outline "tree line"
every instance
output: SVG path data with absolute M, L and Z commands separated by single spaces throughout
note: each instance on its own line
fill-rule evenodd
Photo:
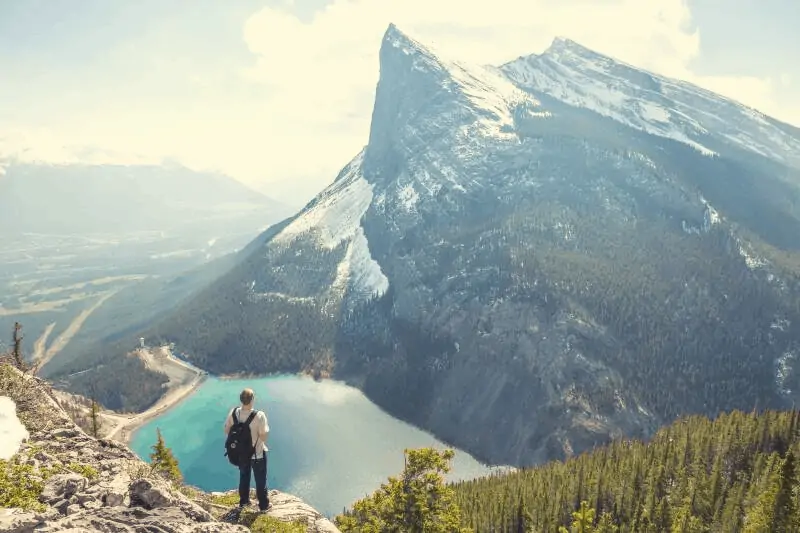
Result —
M 335 519 L 344 533 L 462 533 L 472 531 L 483 533 L 708 533 L 713 532 L 758 533 L 800 531 L 800 478 L 797 471 L 797 458 L 800 453 L 800 410 L 754 412 L 732 411 L 713 420 L 700 416 L 685 417 L 662 429 L 648 442 L 621 439 L 571 459 L 467 481 L 446 484 L 443 480 L 453 454 L 452 450 L 439 451 L 429 448 L 406 451 L 406 466 L 400 475 L 392 477 L 371 495 L 361 499 Z

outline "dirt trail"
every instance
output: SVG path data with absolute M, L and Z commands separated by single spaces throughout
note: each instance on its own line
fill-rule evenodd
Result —
M 118 290 L 106 291 L 92 306 L 80 312 L 72 321 L 69 325 L 53 342 L 37 362 L 42 366 L 46 364 L 58 353 L 63 349 L 78 332 L 88 317 L 101 306 L 110 298 L 118 292 Z
M 36 340 L 34 344 L 33 355 L 32 354 L 33 359 L 38 361 L 44 357 L 45 353 L 47 339 L 52 332 L 57 322 L 52 322 L 47 326 L 45 330 L 40 337 Z

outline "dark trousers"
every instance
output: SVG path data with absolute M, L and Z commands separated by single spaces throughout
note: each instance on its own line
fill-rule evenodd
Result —
M 240 476 L 239 487 L 240 505 L 249 505 L 250 499 L 250 491 L 251 469 L 255 479 L 256 491 L 260 510 L 266 510 L 269 504 L 267 492 L 267 455 L 265 452 L 263 458 L 255 459 L 251 459 L 251 464 L 240 466 Z

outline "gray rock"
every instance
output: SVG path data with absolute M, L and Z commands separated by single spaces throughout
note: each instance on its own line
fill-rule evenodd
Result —
M 49 454 L 43 451 L 38 451 L 33 457 L 43 463 L 51 465 L 55 464 L 59 464 L 62 462 L 53 455 Z
M 39 500 L 44 503 L 52 503 L 64 499 L 68 499 L 77 493 L 83 491 L 87 485 L 87 479 L 79 474 L 71 473 L 67 474 L 59 474 L 52 477 L 47 481 Z
M 71 504 L 70 500 L 62 499 L 50 505 L 55 509 L 61 514 L 66 514 L 68 508 Z
M 136 508 L 105 508 L 91 513 L 85 512 L 45 525 L 37 530 L 44 533 L 57 532 L 63 533 L 72 531 L 77 532 L 158 533 L 242 533 L 249 531 L 242 526 L 220 523 L 197 524 L 187 520 L 178 508 L 166 508 L 150 510 L 138 507 Z
M 83 504 L 82 505 L 83 508 L 88 510 L 97 509 L 101 508 L 103 506 L 101 502 L 95 500 L 93 501 L 88 501 Z
M 300 521 L 306 524 L 308 533 L 341 533 L 339 529 L 326 517 L 298 497 L 275 490 L 270 490 L 269 496 L 271 507 L 267 513 L 268 516 L 284 522 L 289 522 Z M 216 493 L 219 494 L 231 494 L 235 491 L 229 491 L 224 493 Z
M 140 479 L 131 483 L 130 490 L 131 502 L 141 502 L 143 506 L 149 509 L 153 509 L 163 507 L 167 507 L 173 503 L 173 499 L 170 495 L 169 490 L 150 480 L 144 479 Z
M 35 513 L 22 511 L 23 510 L 12 508 L 0 509 L 0 532 L 7 533 L 25 533 L 32 532 L 34 527 L 40 524 L 41 520 L 37 517 Z
M 72 504 L 66 507 L 65 513 L 67 516 L 76 514 L 82 510 L 80 505 L 76 504 Z
M 51 431 L 51 436 L 55 438 L 69 438 L 74 437 L 78 435 L 78 433 L 75 429 L 71 428 L 59 428 Z
M 77 495 L 77 502 L 80 504 L 84 504 L 88 502 L 96 501 L 98 499 L 92 494 L 87 493 L 83 494 Z
M 106 506 L 110 507 L 114 507 L 123 505 L 125 501 L 125 495 L 121 493 L 115 492 L 107 492 L 103 497 L 102 501 Z

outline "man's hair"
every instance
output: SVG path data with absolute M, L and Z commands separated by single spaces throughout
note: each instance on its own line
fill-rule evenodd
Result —
M 254 391 L 249 388 L 245 388 L 240 394 L 240 400 L 243 405 L 251 404 L 254 398 Z

